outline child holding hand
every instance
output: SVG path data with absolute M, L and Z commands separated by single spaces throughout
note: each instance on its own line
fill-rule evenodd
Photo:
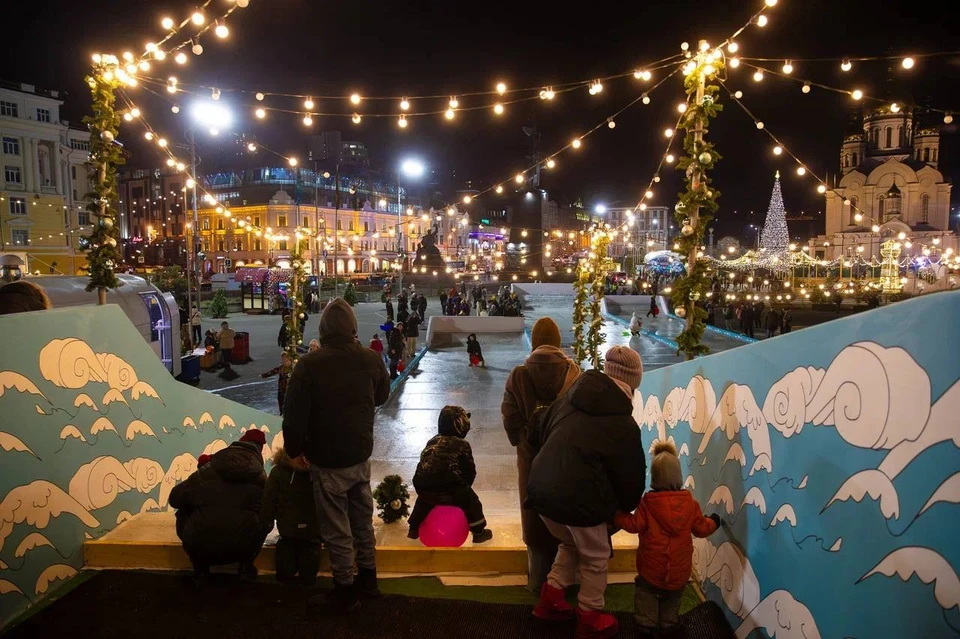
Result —
M 716 513 L 706 518 L 690 492 L 682 488 L 682 475 L 675 445 L 670 442 L 660 442 L 654 448 L 651 469 L 651 490 L 644 495 L 634 513 L 616 512 L 615 526 L 639 535 L 637 555 L 638 575 L 635 580 L 634 614 L 642 635 L 652 637 L 658 630 L 660 638 L 683 637 L 683 630 L 679 623 L 679 609 L 683 591 L 692 571 L 692 535 L 703 538 L 715 532 L 721 523 Z

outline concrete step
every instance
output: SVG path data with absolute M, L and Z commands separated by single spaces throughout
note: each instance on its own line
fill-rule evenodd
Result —
M 378 521 L 375 528 L 377 540 L 377 563 L 379 572 L 418 575 L 469 574 L 481 575 L 522 574 L 526 572 L 526 549 L 521 540 L 519 518 L 492 514 L 487 518 L 495 537 L 489 542 L 474 547 L 470 539 L 460 548 L 426 548 L 419 542 L 406 538 L 407 528 L 405 523 L 384 524 Z M 190 570 L 191 564 L 176 534 L 174 512 L 150 512 L 136 515 L 102 537 L 83 543 L 84 567 L 92 569 Z M 635 573 L 636 536 L 621 532 L 614 536 L 614 555 L 610 565 L 610 572 Z M 262 572 L 274 572 L 276 530 L 269 537 L 255 563 Z M 323 552 L 321 571 L 329 571 L 328 555 Z

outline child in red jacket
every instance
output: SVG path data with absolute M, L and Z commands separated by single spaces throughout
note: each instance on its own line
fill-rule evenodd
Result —
M 706 518 L 689 491 L 682 488 L 682 475 L 675 445 L 670 442 L 662 442 L 655 445 L 651 467 L 651 490 L 645 494 L 633 514 L 618 512 L 615 516 L 616 526 L 640 536 L 637 554 L 638 575 L 635 581 L 635 617 L 641 632 L 652 636 L 657 629 L 661 638 L 684 636 L 679 622 L 679 608 L 684 588 L 691 575 L 693 547 L 691 533 L 698 537 L 706 537 L 715 532 L 721 523 L 716 513 Z

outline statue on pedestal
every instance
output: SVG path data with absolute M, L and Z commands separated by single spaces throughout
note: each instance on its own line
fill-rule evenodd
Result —
M 429 269 L 445 268 L 445 262 L 442 255 L 437 247 L 439 228 L 435 226 L 422 236 L 422 237 L 416 253 L 416 257 L 412 267 L 416 268 L 425 267 Z

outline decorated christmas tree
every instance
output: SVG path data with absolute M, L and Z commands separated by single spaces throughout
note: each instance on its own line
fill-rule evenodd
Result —
M 781 189 L 779 171 L 777 171 L 770 202 L 761 235 L 761 248 L 768 254 L 779 254 L 787 251 L 789 240 L 789 235 Z

